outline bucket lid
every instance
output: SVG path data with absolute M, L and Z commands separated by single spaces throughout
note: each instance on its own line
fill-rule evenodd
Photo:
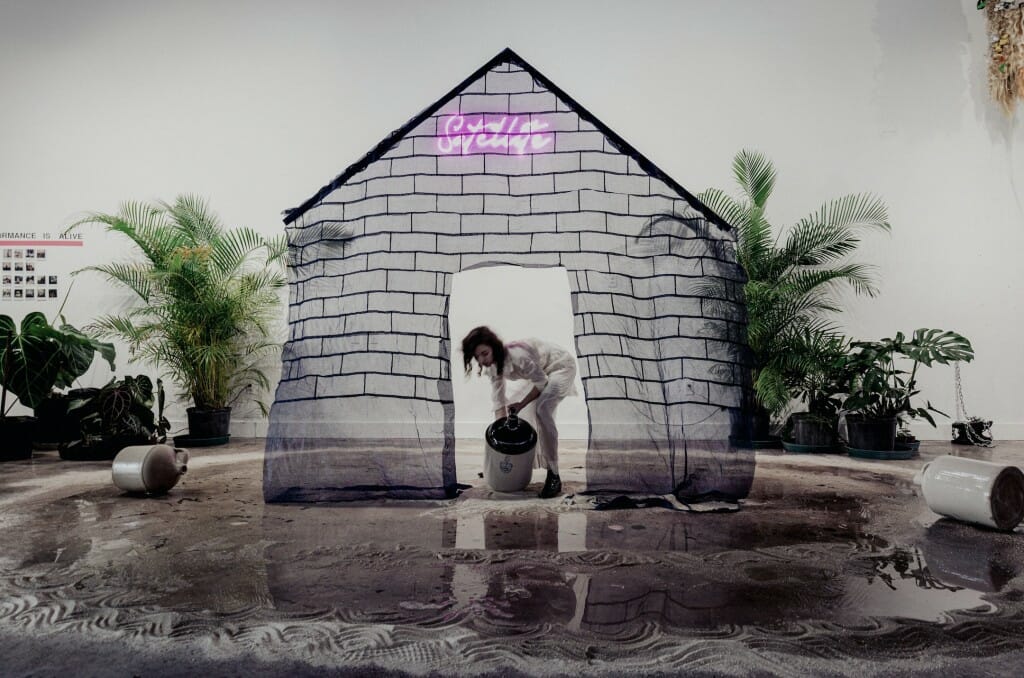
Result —
M 487 444 L 493 449 L 503 454 L 512 455 L 523 454 L 530 451 L 537 443 L 537 434 L 533 427 L 526 421 L 514 414 L 507 417 L 503 417 L 495 421 L 487 428 L 485 436 Z
M 1024 473 L 1018 468 L 1014 466 L 1008 466 L 1000 472 L 993 483 L 990 496 L 990 502 L 993 521 L 998 528 L 1004 530 L 1013 530 L 1024 518 Z

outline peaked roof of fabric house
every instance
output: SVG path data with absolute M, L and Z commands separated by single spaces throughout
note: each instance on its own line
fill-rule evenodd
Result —
M 501 64 L 513 64 L 528 72 L 533 78 L 562 101 L 576 114 L 593 125 L 622 153 L 634 159 L 642 169 L 651 176 L 661 180 L 680 195 L 710 222 L 725 230 L 731 230 L 731 226 L 723 219 L 585 108 L 510 48 L 505 48 L 451 90 L 392 133 L 360 159 L 351 165 L 314 195 L 299 206 L 285 212 L 284 224 L 289 224 L 320 202 L 330 193 L 347 182 L 350 178 L 384 155 L 422 122 L 434 114 L 474 82 Z

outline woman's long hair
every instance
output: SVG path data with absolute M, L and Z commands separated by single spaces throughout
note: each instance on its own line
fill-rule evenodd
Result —
M 471 330 L 462 340 L 462 349 L 465 372 L 468 376 L 471 372 L 471 364 L 477 348 L 483 344 L 491 348 L 498 374 L 502 375 L 506 354 L 504 345 L 500 338 L 487 326 L 480 326 Z M 478 374 L 482 373 L 482 366 L 479 367 Z

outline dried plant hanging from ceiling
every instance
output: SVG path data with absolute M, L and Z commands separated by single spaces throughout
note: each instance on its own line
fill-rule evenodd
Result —
M 1024 0 L 978 0 L 977 8 L 986 12 L 987 17 L 989 41 L 989 86 L 993 97 L 1003 108 L 1007 114 L 1012 114 L 1016 100 L 1024 99 Z

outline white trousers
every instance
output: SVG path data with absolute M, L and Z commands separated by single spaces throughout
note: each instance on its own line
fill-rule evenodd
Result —
M 575 377 L 575 366 L 569 369 L 559 370 L 549 375 L 549 384 L 534 401 L 523 410 L 521 416 L 536 429 L 538 436 L 534 467 L 544 468 L 558 475 L 558 431 L 556 423 L 556 410 L 561 401 L 569 394 L 566 388 L 561 387 L 563 382 L 567 382 L 571 386 Z M 532 389 L 532 385 L 528 384 L 511 402 L 519 401 Z M 551 388 L 553 381 L 558 387 Z

